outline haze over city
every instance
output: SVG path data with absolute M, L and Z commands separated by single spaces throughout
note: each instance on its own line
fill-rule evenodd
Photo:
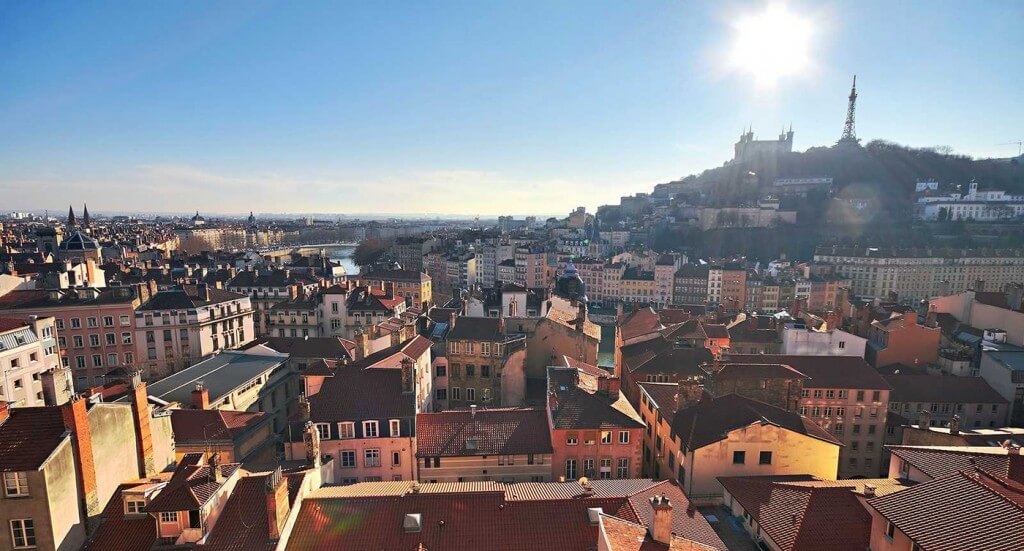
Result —
M 0 185 L 5 209 L 58 211 L 87 201 L 98 212 L 305 212 L 490 215 L 513 213 L 561 214 L 580 204 L 592 208 L 728 161 L 737 136 L 750 125 L 759 138 L 771 138 L 792 123 L 795 151 L 834 144 L 841 131 L 851 77 L 859 75 L 858 134 L 864 142 L 879 138 L 913 146 L 945 146 L 974 157 L 1010 157 L 1020 139 L 1022 72 L 1013 69 L 1024 42 L 1024 5 L 1018 2 L 951 3 L 913 2 L 737 2 L 706 4 L 683 2 L 522 2 L 510 4 L 449 2 L 402 4 L 260 1 L 217 3 L 4 3 L 0 9 Z

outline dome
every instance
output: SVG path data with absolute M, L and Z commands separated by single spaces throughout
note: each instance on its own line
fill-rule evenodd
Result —
M 80 231 L 77 231 L 61 243 L 60 249 L 66 251 L 73 251 L 96 250 L 100 248 L 98 243 L 96 240 Z

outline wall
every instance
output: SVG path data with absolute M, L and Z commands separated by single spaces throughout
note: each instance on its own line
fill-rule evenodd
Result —
M 510 457 L 495 455 L 483 456 L 441 457 L 440 467 L 424 467 L 424 461 L 432 458 L 417 458 L 418 474 L 420 482 L 447 482 L 492 480 L 497 481 L 509 480 L 517 482 L 552 481 L 552 454 L 533 454 L 534 463 L 530 465 L 528 455 L 522 454 L 512 456 L 512 464 L 499 465 L 499 459 Z
M 85 532 L 80 520 L 80 503 L 77 492 L 77 479 L 74 466 L 73 449 L 70 438 L 65 438 L 57 447 L 55 452 L 42 466 L 41 471 L 28 471 L 29 497 L 9 497 L 0 494 L 0 549 L 13 549 L 10 520 L 31 518 L 34 523 L 38 549 L 76 550 L 84 543 Z
M 101 510 L 105 507 L 121 483 L 128 479 L 137 478 L 139 471 L 134 424 L 130 404 L 107 404 L 101 403 L 91 407 L 88 412 L 89 422 L 92 438 L 93 453 L 96 471 L 97 494 Z
M 807 474 L 827 480 L 836 480 L 840 446 L 768 424 L 755 423 L 730 432 L 725 439 L 693 451 L 684 458 L 687 479 L 683 485 L 684 492 L 694 500 L 721 498 L 724 490 L 715 477 L 799 474 Z M 771 465 L 758 465 L 760 451 L 771 451 L 773 455 Z M 734 451 L 746 451 L 745 463 L 741 465 L 732 464 Z
M 526 395 L 526 371 L 527 351 L 524 347 L 507 356 L 501 370 L 501 406 L 518 406 L 524 403 Z
M 798 328 L 788 328 L 783 329 L 781 354 L 806 355 L 851 356 L 864 357 L 867 339 L 839 330 L 821 332 Z
M 898 529 L 895 529 L 894 536 L 891 540 L 885 534 L 888 523 L 886 519 L 879 514 L 873 507 L 868 506 L 867 508 L 872 518 L 872 522 L 870 542 L 870 549 L 873 551 L 902 551 L 911 549 L 912 542 L 905 534 Z
M 360 482 L 365 481 L 367 477 L 379 476 L 382 481 L 391 481 L 396 475 L 402 480 L 415 480 L 415 440 L 409 437 L 393 438 L 380 438 L 329 440 L 321 440 L 321 454 L 331 456 L 333 460 L 335 482 L 340 483 L 345 479 L 356 479 Z M 288 459 L 305 459 L 305 443 L 300 441 L 286 444 L 286 455 Z M 365 467 L 364 449 L 380 449 L 380 467 Z M 341 466 L 341 458 L 340 451 L 355 451 L 356 466 L 351 468 Z M 399 466 L 392 466 L 392 452 L 399 452 L 401 461 Z
M 558 365 L 562 356 L 566 355 L 592 365 L 598 365 L 598 352 L 600 341 L 592 339 L 581 332 L 543 318 L 536 322 L 535 330 L 527 332 L 527 358 L 526 373 L 528 378 L 545 378 L 547 366 Z M 516 331 L 514 327 L 529 326 L 518 319 L 508 319 L 509 331 Z
M 551 431 L 552 446 L 554 450 L 551 469 L 553 480 L 558 480 L 560 476 L 566 475 L 566 459 L 577 459 L 576 478 L 584 476 L 584 459 L 594 459 L 596 471 L 600 471 L 600 458 L 609 456 L 612 460 L 611 478 L 619 478 L 617 474 L 618 460 L 626 457 L 629 461 L 627 478 L 639 478 L 642 468 L 643 428 L 626 429 L 612 428 L 612 444 L 602 444 L 600 440 L 600 430 L 579 430 L 557 429 Z M 619 431 L 629 432 L 629 443 L 619 444 Z M 567 445 L 568 437 L 574 437 L 577 441 L 577 445 Z M 599 472 L 594 472 L 593 478 L 600 478 Z M 595 444 L 587 445 L 586 440 L 593 440 Z

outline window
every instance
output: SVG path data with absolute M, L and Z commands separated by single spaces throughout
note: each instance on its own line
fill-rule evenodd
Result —
M 400 452 L 396 451 L 392 453 L 392 465 L 395 466 L 400 466 L 401 462 Z
M 99 354 L 93 354 L 92 357 L 93 366 L 96 367 L 102 367 L 102 356 Z
M 466 390 L 466 400 L 470 402 L 472 402 L 476 401 L 476 389 L 474 388 L 468 387 L 464 390 Z
M 351 439 L 355 438 L 354 422 L 339 422 L 338 427 L 339 439 Z
M 836 409 L 836 415 L 840 417 L 844 417 L 845 415 L 845 407 L 839 407 L 837 408 Z
M 458 387 L 454 387 L 452 388 L 451 389 L 451 399 L 454 400 L 461 400 L 461 389 Z
M 364 452 L 364 467 L 380 467 L 380 449 L 365 449 Z
M 321 440 L 330 440 L 330 425 L 327 423 L 317 423 L 315 426 Z
M 435 371 L 436 376 L 440 377 L 448 375 L 447 374 L 447 367 L 444 365 L 438 365 Z
M 5 495 L 9 497 L 24 496 L 28 496 L 28 484 L 27 473 L 23 472 L 5 472 L 4 477 Z
M 133 499 L 129 498 L 126 502 L 126 514 L 144 514 L 145 500 Z
M 860 402 L 864 401 L 864 397 L 865 393 L 863 390 L 858 390 L 856 394 L 856 401 Z
M 571 480 L 577 478 L 577 459 L 567 459 L 565 467 L 565 475 L 567 479 Z
M 467 378 L 476 376 L 475 375 L 475 367 L 473 364 L 469 364 L 465 366 L 465 373 Z
M 450 354 L 459 354 L 459 342 L 455 341 L 451 342 L 449 342 L 448 346 L 448 350 Z
M 15 519 L 10 521 L 13 546 L 15 548 L 30 548 L 36 546 L 36 539 L 34 529 L 34 524 L 32 519 Z
M 355 450 L 345 450 L 340 452 L 340 466 L 343 468 L 356 468 Z
M 801 392 L 801 397 L 806 398 L 808 398 L 810 395 L 810 391 L 807 389 L 803 389 Z
M 401 432 L 400 421 L 396 419 L 391 419 L 389 423 L 390 436 L 394 438 L 395 437 L 399 437 Z
M 577 437 L 573 436 L 569 437 L 567 437 L 566 441 L 566 445 L 573 446 L 577 445 L 578 443 Z
M 617 478 L 623 479 L 629 476 L 629 458 L 619 458 L 617 464 Z
M 826 397 L 830 399 L 834 399 L 835 397 L 835 390 L 834 390 L 831 389 L 826 391 Z
M 761 451 L 759 454 L 759 465 L 772 465 L 772 451 Z
M 439 389 L 435 389 L 435 399 L 439 401 L 443 401 L 447 399 L 447 389 L 441 388 L 437 388 Z
M 132 344 L 132 336 L 130 332 L 122 332 L 121 336 L 122 338 L 122 344 L 128 345 Z
M 481 355 L 484 356 L 489 356 L 490 354 L 491 343 L 487 342 L 483 342 L 482 344 L 481 342 Z
M 379 422 L 374 420 L 375 421 L 363 421 L 363 438 L 375 438 L 379 436 Z
M 160 512 L 160 522 L 165 523 L 176 523 L 178 519 L 178 513 L 175 511 L 171 512 Z
M 73 347 L 78 348 L 82 348 L 84 345 L 84 340 L 82 336 L 80 335 L 75 335 L 72 337 L 73 341 Z
M 845 349 L 845 341 L 840 341 L 839 344 L 838 348 L 841 349 Z
M 733 456 L 733 464 L 745 464 L 745 451 L 734 451 Z
M 90 317 L 88 318 L 87 319 L 87 323 L 88 327 L 93 328 L 97 327 L 98 325 L 98 321 L 96 317 Z
M 629 436 L 629 432 L 627 431 L 620 431 L 619 434 L 619 443 L 622 444 L 628 444 L 630 439 Z
M 71 325 L 72 329 L 76 329 L 81 328 L 81 322 L 80 318 L 72 318 L 71 321 Z
M 823 394 L 823 390 L 819 389 L 815 389 L 817 390 L 814 390 L 814 398 L 818 398 L 818 399 L 822 398 Z
M 130 324 L 130 320 L 128 315 L 121 315 L 120 318 L 120 325 L 125 326 L 129 325 Z
M 63 319 L 55 319 L 55 324 L 58 330 L 64 330 L 65 327 Z
M 79 368 L 85 368 L 86 366 L 86 360 L 85 356 L 76 356 L 76 367 Z
M 480 368 L 480 376 L 483 378 L 489 378 L 490 376 L 490 366 L 486 365 L 481 365 Z
M 872 401 L 875 402 L 879 402 L 880 400 L 880 391 L 877 390 L 872 392 Z
M 887 522 L 886 527 L 885 535 L 888 540 L 892 542 L 894 535 L 895 531 L 895 527 L 891 522 Z
M 601 444 L 611 444 L 612 442 L 612 432 L 610 431 L 602 431 L 601 434 Z
M 805 406 L 800 406 L 799 410 L 799 414 L 802 416 L 806 416 L 808 411 L 808 408 Z
M 840 389 L 838 392 L 838 397 L 841 399 L 846 399 L 848 395 L 846 390 Z

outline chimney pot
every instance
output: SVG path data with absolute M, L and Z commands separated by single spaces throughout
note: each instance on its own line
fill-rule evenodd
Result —
M 950 435 L 959 435 L 960 431 L 960 427 L 961 421 L 960 416 L 955 414 L 950 420 L 949 425 L 949 431 Z
M 876 486 L 871 484 L 864 484 L 864 495 L 867 497 L 874 497 L 876 494 Z
M 650 502 L 655 516 L 649 529 L 654 540 L 660 543 L 667 545 L 671 543 L 672 533 L 672 526 L 673 506 L 669 499 L 664 495 L 650 497 Z

